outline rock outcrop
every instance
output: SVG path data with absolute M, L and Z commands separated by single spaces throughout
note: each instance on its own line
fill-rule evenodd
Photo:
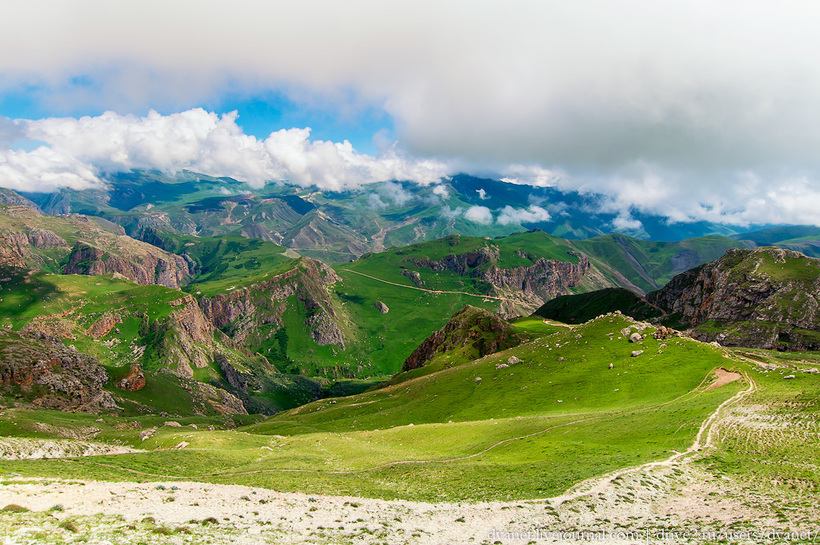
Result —
M 144 374 L 138 365 L 132 365 L 129 370 L 129 373 L 122 379 L 118 385 L 120 389 L 128 391 L 138 391 L 145 387 L 147 383 Z
M 191 276 L 186 259 L 123 236 L 138 245 L 129 252 L 112 253 L 82 241 L 77 241 L 72 249 L 63 272 L 68 274 L 100 275 L 117 273 L 138 284 L 147 285 L 155 284 L 178 289 Z
M 492 293 L 518 296 L 528 308 L 537 308 L 547 300 L 569 293 L 571 288 L 578 285 L 590 269 L 590 264 L 586 257 L 577 254 L 578 263 L 537 258 L 532 265 L 524 267 L 501 267 L 497 265 L 501 255 L 497 246 L 489 245 L 476 251 L 459 254 L 450 254 L 439 260 L 434 261 L 426 258 L 409 260 L 414 266 L 428 268 L 434 271 L 450 271 L 460 275 L 478 279 L 488 283 Z M 414 275 L 402 272 L 418 285 L 421 280 Z
M 469 349 L 469 359 L 475 359 L 518 345 L 522 340 L 513 331 L 513 327 L 500 317 L 485 310 L 468 305 L 452 316 L 444 327 L 432 334 L 413 351 L 403 364 L 402 371 L 408 371 L 422 367 L 439 354 L 458 349 Z
M 302 305 L 307 316 L 304 323 L 314 341 L 321 345 L 333 344 L 344 348 L 344 337 L 339 326 L 337 313 L 329 294 L 328 287 L 340 279 L 333 270 L 322 262 L 307 258 L 301 258 L 298 265 L 292 269 L 263 282 L 222 294 L 201 298 L 199 304 L 208 320 L 217 328 L 227 330 L 232 339 L 238 343 L 255 342 L 261 325 L 281 324 L 281 317 L 287 309 L 288 300 L 293 297 Z
M 117 408 L 114 399 L 102 389 L 108 380 L 103 368 L 94 358 L 67 347 L 59 340 L 41 333 L 23 334 L 0 329 L 0 393 L 23 404 L 43 408 L 70 411 L 98 412 Z
M 692 327 L 691 335 L 702 340 L 717 341 L 721 344 L 776 349 L 820 349 L 820 343 L 812 332 L 820 331 L 820 261 L 792 251 L 776 248 L 759 248 L 753 250 L 731 249 L 720 259 L 690 270 L 675 277 L 662 289 L 647 295 L 648 301 L 660 307 L 681 324 Z M 698 327 L 709 322 L 714 327 Z

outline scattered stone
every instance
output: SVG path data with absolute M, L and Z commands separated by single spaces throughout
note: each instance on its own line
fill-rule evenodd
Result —
M 565 358 L 563 357 L 558 357 L 557 361 L 562 362 L 560 361 L 565 361 Z
M 495 369 L 498 370 L 502 369 L 509 368 L 509 365 L 502 363 L 501 364 L 497 364 L 495 365 Z
M 482 377 L 476 377 L 475 380 L 476 383 L 480 383 L 482 381 Z
M 155 434 L 157 430 L 155 429 L 157 428 L 151 428 L 151 429 L 140 432 L 139 436 L 141 441 L 144 441 Z
M 174 447 L 172 448 L 179 450 L 186 448 L 191 443 L 185 442 L 187 441 L 182 441 Z
M 522 363 L 522 360 L 515 356 L 510 356 L 512 357 L 508 358 L 507 363 L 509 365 L 513 365 L 517 364 Z
M 375 301 L 374 304 L 375 308 L 381 313 L 386 315 L 389 311 L 389 307 L 387 305 L 380 301 Z
M 787 380 L 790 379 L 794 379 L 797 377 L 794 375 L 788 375 L 783 378 Z
M 167 421 L 162 425 L 169 427 L 180 428 L 182 427 L 180 423 L 173 421 Z
M 610 363 L 609 365 L 609 369 L 613 369 L 614 367 L 614 363 Z
M 623 337 L 629 337 L 632 331 L 632 328 L 630 327 L 626 327 L 621 330 L 620 331 L 620 335 Z
M 632 333 L 629 337 L 629 342 L 632 343 L 636 343 L 640 342 L 643 338 L 639 333 L 635 332 L 636 333 Z
M 643 354 L 645 352 L 642 350 L 635 350 L 637 351 L 632 351 L 631 356 L 632 357 L 637 357 Z
M 136 391 L 140 390 L 146 386 L 146 380 L 142 371 L 138 365 L 134 364 L 130 368 L 128 375 L 119 382 L 119 388 L 128 391 Z

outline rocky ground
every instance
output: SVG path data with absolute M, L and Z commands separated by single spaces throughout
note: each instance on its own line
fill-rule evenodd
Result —
M 751 543 L 814 542 L 820 529 L 816 512 L 797 512 L 788 520 L 775 513 L 779 499 L 751 493 L 738 483 L 712 475 L 688 461 L 620 473 L 585 486 L 591 492 L 566 499 L 468 504 L 436 504 L 285 493 L 259 488 L 186 482 L 116 483 L 6 477 L 0 483 L 0 532 L 4 545 L 51 543 L 129 544 L 134 543 L 230 543 L 254 545 L 260 543 L 395 544 L 608 542 L 615 543 L 702 543 L 706 542 Z

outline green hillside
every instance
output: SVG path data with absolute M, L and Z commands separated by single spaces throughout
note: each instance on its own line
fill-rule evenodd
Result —
M 572 324 L 578 324 L 592 319 L 600 315 L 615 311 L 619 311 L 638 320 L 647 320 L 664 315 L 662 310 L 649 304 L 646 299 L 624 288 L 609 288 L 592 292 L 557 297 L 541 306 L 535 311 L 534 315 L 549 319 Z
M 0 470 L 33 475 L 114 479 L 130 478 L 120 468 L 138 471 L 146 478 L 161 473 L 166 480 L 175 478 L 260 485 L 280 490 L 437 500 L 520 499 L 552 496 L 585 478 L 617 469 L 669 457 L 672 451 L 684 451 L 692 443 L 702 422 L 723 402 L 749 384 L 734 383 L 714 389 L 706 389 L 715 368 L 745 369 L 744 364 L 726 358 L 722 350 L 683 338 L 653 339 L 653 328 L 642 329 L 645 338 L 639 346 L 624 338 L 621 331 L 634 323 L 624 317 L 611 315 L 575 328 L 544 335 L 517 347 L 471 362 L 355 396 L 317 401 L 234 432 L 162 429 L 139 446 L 152 452 L 89 460 L 0 462 Z M 135 443 L 136 431 L 118 433 L 118 439 Z M 189 444 L 184 450 L 161 450 L 184 441 Z M 629 356 L 638 347 L 645 351 L 639 357 Z M 508 365 L 511 355 L 522 362 Z M 0 420 L 22 415 L 5 413 Z
M 737 241 L 725 237 L 709 236 L 673 242 L 646 241 L 615 234 L 570 242 L 572 246 L 587 255 L 592 262 L 598 266 L 605 276 L 613 285 L 628 288 L 643 293 L 655 290 L 667 283 L 672 277 L 693 267 L 719 258 L 730 248 L 744 248 L 753 246 L 751 242 Z

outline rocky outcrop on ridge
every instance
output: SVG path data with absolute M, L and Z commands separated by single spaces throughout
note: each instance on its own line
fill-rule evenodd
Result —
M 0 391 L 8 399 L 15 399 L 17 403 L 43 408 L 70 411 L 98 412 L 117 408 L 109 393 L 103 390 L 107 377 L 103 367 L 92 357 L 65 346 L 60 340 L 40 333 L 24 334 L 4 330 L 0 330 Z
M 507 322 L 498 316 L 486 310 L 468 305 L 452 316 L 445 326 L 428 337 L 410 355 L 403 364 L 402 371 L 408 371 L 422 367 L 437 355 L 453 350 L 468 347 L 475 352 L 470 356 L 475 359 L 515 346 L 522 341 L 513 331 L 513 327 Z
M 722 344 L 775 349 L 820 349 L 820 342 L 810 332 L 820 331 L 820 261 L 793 251 L 770 247 L 750 250 L 732 248 L 720 259 L 685 272 L 675 277 L 662 289 L 647 295 L 647 300 L 661 308 L 682 325 L 694 327 L 690 334 L 702 340 L 712 341 L 716 340 Z M 711 322 L 718 327 L 697 327 Z
M 529 307 L 536 307 L 557 296 L 569 293 L 571 288 L 578 285 L 590 269 L 590 264 L 586 257 L 578 255 L 578 263 L 537 258 L 532 265 L 506 268 L 497 265 L 501 255 L 497 246 L 489 245 L 476 251 L 459 254 L 450 254 L 439 260 L 421 259 L 409 260 L 414 266 L 428 268 L 434 271 L 451 271 L 460 275 L 479 279 L 490 284 L 495 293 L 512 294 L 523 298 Z M 421 281 L 420 276 L 417 283 L 413 277 L 403 273 L 418 285 Z
M 122 252 L 126 257 L 120 254 L 115 254 L 81 241 L 75 243 L 63 272 L 69 274 L 101 275 L 117 273 L 136 283 L 144 285 L 156 284 L 168 287 L 177 288 L 184 284 L 190 274 L 187 262 L 184 258 L 165 252 L 154 247 L 129 238 L 136 246 L 133 252 Z
M 302 257 L 297 267 L 262 282 L 226 293 L 200 299 L 199 304 L 208 320 L 217 328 L 228 328 L 228 333 L 235 342 L 243 343 L 258 332 L 260 324 L 281 324 L 281 316 L 285 313 L 288 299 L 294 297 L 303 306 L 307 315 L 305 325 L 314 341 L 321 345 L 333 344 L 344 348 L 344 337 L 338 325 L 338 317 L 327 288 L 340 279 L 333 270 L 322 262 Z

